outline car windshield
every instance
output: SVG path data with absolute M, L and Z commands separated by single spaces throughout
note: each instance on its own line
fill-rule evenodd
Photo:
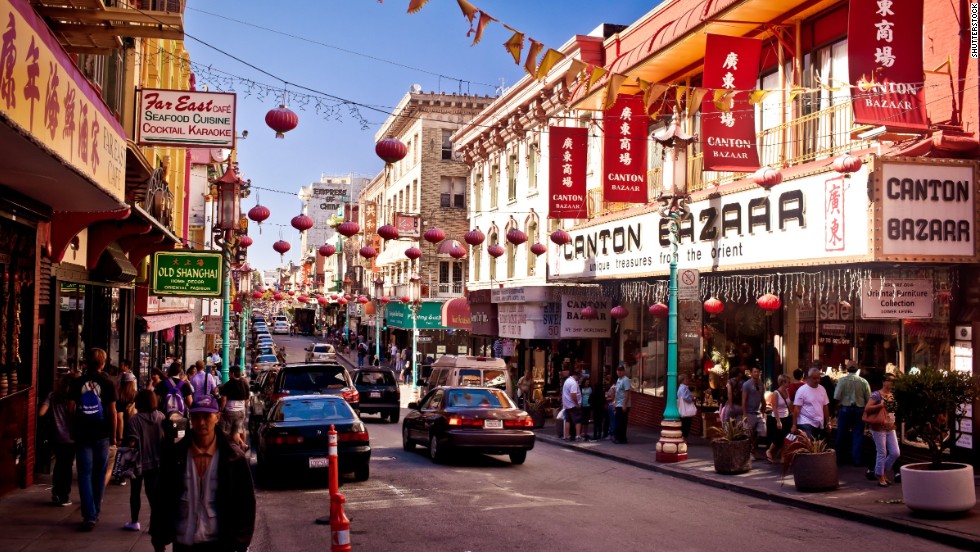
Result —
M 512 405 L 506 395 L 501 391 L 494 389 L 469 389 L 465 390 L 457 389 L 449 390 L 446 402 L 446 407 L 479 408 L 511 408 Z
M 283 388 L 292 392 L 321 392 L 328 389 L 339 389 L 347 386 L 343 367 L 329 368 L 295 369 L 286 371 L 283 382 Z
M 270 355 L 274 355 L 274 352 L 273 352 L 271 347 L 260 347 L 257 354 L 260 356 Z
M 392 386 L 396 384 L 392 373 L 387 371 L 380 372 L 375 372 L 359 372 L 356 376 L 355 383 L 365 385 L 388 386 Z
M 304 421 L 354 422 L 354 412 L 346 402 L 342 400 L 307 399 L 295 399 L 281 402 L 277 412 L 271 417 L 277 422 Z
M 257 364 L 266 363 L 276 363 L 278 360 L 275 355 L 270 354 L 268 355 L 262 355 L 257 358 L 256 361 Z
M 315 345 L 312 352 L 317 353 L 330 353 L 334 352 L 332 346 L 328 345 Z

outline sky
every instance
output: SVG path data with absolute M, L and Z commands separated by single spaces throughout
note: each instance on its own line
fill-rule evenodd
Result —
M 468 24 L 455 0 L 431 0 L 417 13 L 407 14 L 408 0 L 318 0 L 190 0 L 185 11 L 185 41 L 199 89 L 237 92 L 237 133 L 248 130 L 248 138 L 238 141 L 238 161 L 244 177 L 252 181 L 252 195 L 241 203 L 244 214 L 259 201 L 272 211 L 261 232 L 249 230 L 255 242 L 248 251 L 251 266 L 267 271 L 283 264 L 271 244 L 281 237 L 293 245 L 283 261 L 299 261 L 300 235 L 288 222 L 301 211 L 298 189 L 320 179 L 321 174 L 372 177 L 383 169 L 383 163 L 374 153 L 374 135 L 413 83 L 421 85 L 423 91 L 491 95 L 517 82 L 525 74 L 502 45 L 512 35 L 498 23 L 490 23 L 480 43 L 472 47 Z M 548 47 L 559 48 L 576 34 L 587 34 L 602 23 L 631 24 L 655 7 L 657 0 L 469 0 L 472 5 Z M 288 105 L 299 117 L 299 126 L 279 140 L 264 122 L 265 113 L 279 105 L 285 89 Z

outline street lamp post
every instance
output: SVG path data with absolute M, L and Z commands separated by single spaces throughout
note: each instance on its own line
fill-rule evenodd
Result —
M 241 373 L 245 375 L 246 356 L 245 352 L 246 342 L 246 325 L 251 313 L 251 302 L 241 301 L 242 309 L 240 314 L 239 337 L 239 368 Z M 248 295 L 251 291 L 251 270 L 244 267 L 239 272 L 241 281 L 240 286 L 241 293 Z
M 418 313 L 421 307 L 421 278 L 418 273 L 413 273 L 409 281 L 409 289 L 410 307 L 413 313 L 412 322 L 412 371 L 413 379 L 412 384 L 413 392 L 417 392 L 418 380 L 418 365 L 419 361 L 418 344 L 418 330 L 417 323 Z
M 376 340 L 376 352 L 375 356 L 380 366 L 381 356 L 381 323 L 382 319 L 381 312 L 382 304 L 381 299 L 384 294 L 384 279 L 379 276 L 374 282 L 374 297 L 376 305 L 375 314 Z
M 230 323 L 230 298 L 231 276 L 232 248 L 236 228 L 238 228 L 240 217 L 240 200 L 242 183 L 230 161 L 225 173 L 213 183 L 217 185 L 219 199 L 217 203 L 216 229 L 225 232 L 221 241 L 223 256 L 222 328 L 222 358 L 221 381 L 227 382 L 229 375 Z
M 677 263 L 680 223 L 688 214 L 689 199 L 687 177 L 687 147 L 695 138 L 680 129 L 683 119 L 676 110 L 668 127 L 656 133 L 653 138 L 664 147 L 664 159 L 662 173 L 662 189 L 657 199 L 661 204 L 660 213 L 662 217 L 669 219 L 671 250 L 669 269 L 668 329 L 667 350 L 667 380 L 665 393 L 666 403 L 660 440 L 656 443 L 656 461 L 669 463 L 686 460 L 688 456 L 687 445 L 682 435 L 680 418 L 676 403 L 678 360 L 677 336 L 678 332 Z
M 344 305 L 345 311 L 345 337 L 347 340 L 348 344 L 350 344 L 351 325 L 350 320 L 350 308 L 347 303 Z M 353 281 L 346 275 L 343 281 L 343 291 L 347 294 L 351 293 Z

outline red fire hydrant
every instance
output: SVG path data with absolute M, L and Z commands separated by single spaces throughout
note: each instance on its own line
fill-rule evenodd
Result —
M 343 510 L 343 506 L 345 499 L 342 494 L 337 493 L 331 496 L 331 533 L 332 541 L 331 552 L 347 552 L 351 551 L 350 538 L 350 522 Z

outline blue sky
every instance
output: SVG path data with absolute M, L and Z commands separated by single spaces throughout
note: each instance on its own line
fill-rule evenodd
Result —
M 513 85 L 524 73 L 502 46 L 511 34 L 498 23 L 489 25 L 480 44 L 471 47 L 466 34 L 469 27 L 455 0 L 430 0 L 420 12 L 407 14 L 408 0 L 294 0 L 271 2 L 251 0 L 192 0 L 185 13 L 186 46 L 198 74 L 198 88 L 238 92 L 237 127 L 250 133 L 238 144 L 241 169 L 254 186 L 288 193 L 257 190 L 260 199 L 273 213 L 261 233 L 250 231 L 255 243 L 248 253 L 252 266 L 266 270 L 280 265 L 279 255 L 270 247 L 279 237 L 280 223 L 283 237 L 294 245 L 285 260 L 298 260 L 299 237 L 288 221 L 300 211 L 297 189 L 319 179 L 322 173 L 373 176 L 384 167 L 374 153 L 374 134 L 412 84 L 421 84 L 422 90 L 493 95 L 496 87 Z M 656 0 L 470 0 L 473 5 L 549 47 L 558 48 L 575 34 L 587 34 L 601 23 L 631 24 L 658 4 Z M 299 126 L 280 141 L 264 123 L 265 113 L 279 104 L 284 79 L 288 90 L 310 95 L 293 97 L 287 102 L 300 118 Z M 328 100 L 325 95 L 356 103 L 359 116 L 350 115 L 348 105 Z M 242 204 L 243 212 L 255 205 L 256 192 Z M 260 83 L 249 90 L 239 77 Z M 321 97 L 321 114 L 316 113 L 316 97 Z M 299 87 L 315 90 L 315 95 Z

